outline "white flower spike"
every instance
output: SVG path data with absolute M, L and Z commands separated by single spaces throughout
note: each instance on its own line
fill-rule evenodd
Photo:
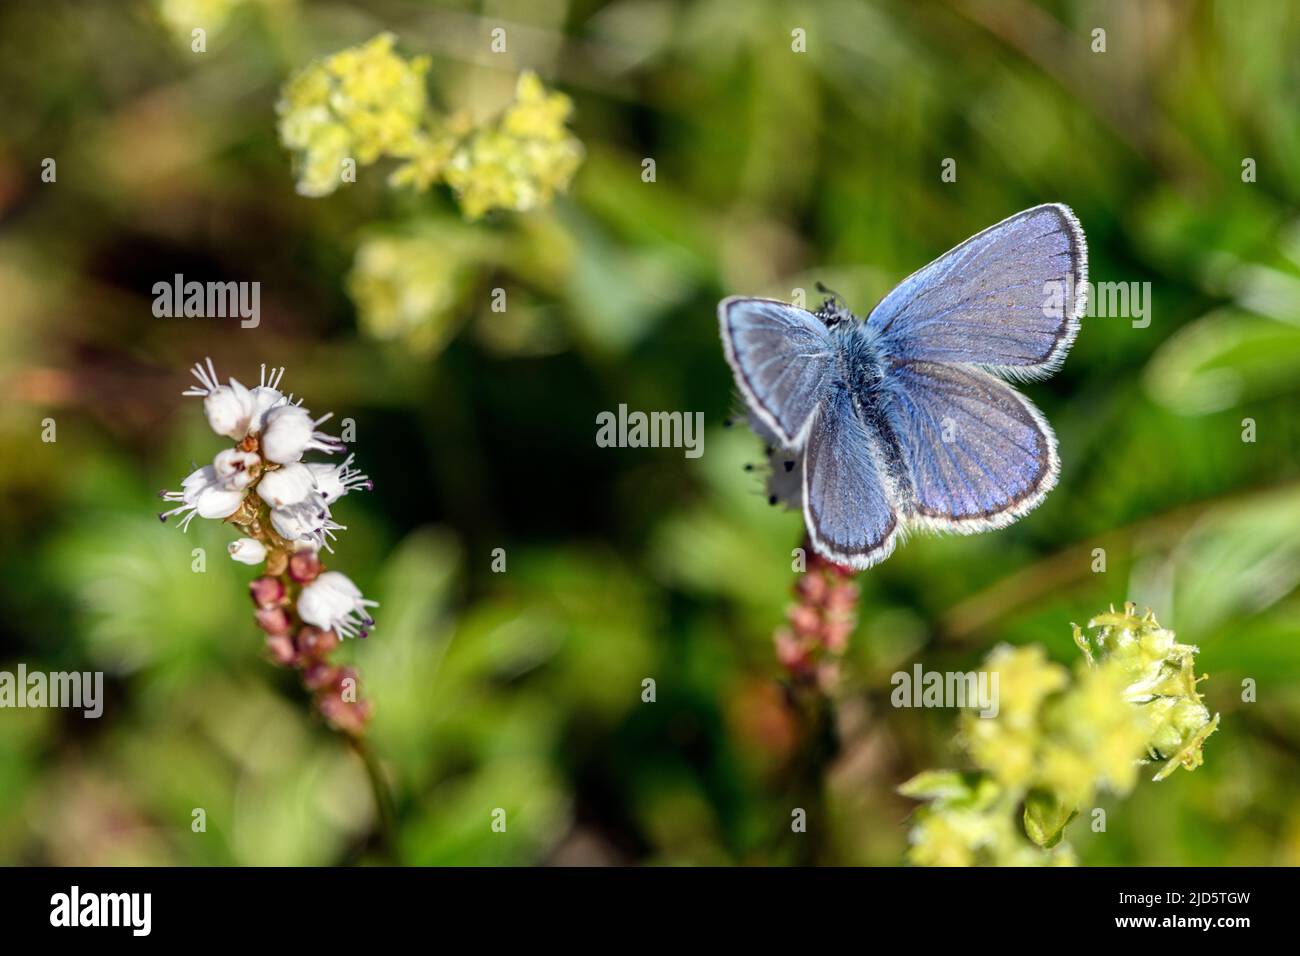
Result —
M 340 464 L 301 461 L 312 449 L 330 454 L 344 450 L 343 442 L 317 429 L 332 416 L 315 417 L 280 386 L 285 369 L 262 366 L 259 384 L 250 390 L 232 378 L 222 385 L 210 358 L 191 369 L 198 383 L 182 394 L 203 398 L 205 415 L 212 429 L 235 443 L 183 479 L 180 490 L 159 493 L 176 506 L 158 515 L 164 521 L 176 515 L 184 531 L 195 517 L 227 520 L 243 535 L 227 547 L 233 561 L 252 566 L 265 565 L 248 587 L 258 626 L 265 632 L 266 649 L 274 662 L 300 670 L 320 714 L 337 730 L 359 738 L 373 712 L 369 701 L 340 697 L 339 688 L 356 675 L 354 669 L 334 665 L 326 659 L 340 637 L 366 636 L 373 622 L 367 609 L 374 606 L 344 574 L 326 570 L 320 560 L 320 550 L 333 551 L 330 543 L 345 527 L 333 520 L 329 507 L 351 491 L 373 487 L 369 478 L 353 467 L 351 454 Z

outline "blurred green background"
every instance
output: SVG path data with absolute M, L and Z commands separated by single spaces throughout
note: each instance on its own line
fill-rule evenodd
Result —
M 1201 768 L 1108 802 L 1108 832 L 1068 831 L 1084 864 L 1300 864 L 1300 416 L 1300 7 L 1290 2 L 799 2 L 537 0 L 481 3 L 53 0 L 0 11 L 0 668 L 106 670 L 108 701 L 98 722 L 59 710 L 0 711 L 0 863 L 327 864 L 384 860 L 363 768 L 341 739 L 314 720 L 294 677 L 265 663 L 245 592 L 251 570 L 224 558 L 229 529 L 200 520 L 184 535 L 157 522 L 157 494 L 223 447 L 181 391 L 197 358 L 248 383 L 261 363 L 287 366 L 286 388 L 357 423 L 355 454 L 377 485 L 335 509 L 348 528 L 331 563 L 381 602 L 373 636 L 346 648 L 377 708 L 371 737 L 396 791 L 398 859 L 406 863 L 899 864 L 912 805 L 893 789 L 922 768 L 953 765 L 954 711 L 889 708 L 889 676 L 899 668 L 972 669 L 996 642 L 1042 642 L 1064 664 L 1076 660 L 1068 625 L 1127 598 L 1150 606 L 1200 652 L 1208 705 L 1224 717 Z M 862 314 L 899 279 L 964 238 L 1022 208 L 1050 200 L 1071 204 L 1088 234 L 1093 280 L 1151 283 L 1150 325 L 1089 318 L 1062 372 L 1025 388 L 1061 437 L 1062 481 L 1040 509 L 1007 530 L 968 538 L 917 538 L 861 578 L 862 616 L 844 667 L 836 749 L 818 754 L 782 693 L 770 638 L 788 603 L 801 517 L 767 507 L 754 437 L 724 424 L 736 401 L 716 333 L 715 304 L 727 293 L 790 295 L 822 279 Z M 387 29 L 404 55 L 431 54 L 430 95 L 442 109 L 499 110 L 525 67 L 576 102 L 571 127 L 588 154 L 570 193 L 545 210 L 465 222 L 444 189 L 421 195 L 387 189 L 382 166 L 326 199 L 300 198 L 275 126 L 278 88 L 299 67 Z M 190 279 L 261 281 L 262 323 L 153 317 L 151 285 L 180 272 Z M 705 412 L 704 457 L 669 449 L 598 449 L 595 415 L 618 407 Z M 193 23 L 208 24 L 207 52 L 190 51 Z M 791 808 L 808 809 L 809 833 L 791 833 Z M 491 27 L 507 27 L 507 53 L 489 51 Z M 507 549 L 507 573 L 491 572 L 492 549 Z M 508 290 L 507 312 L 491 311 L 491 289 Z M 507 833 L 490 831 L 493 808 L 507 810 Z M 57 183 L 40 181 L 44 158 L 57 159 Z M 190 570 L 193 547 L 210 555 L 204 574 Z M 1258 682 L 1258 702 L 1241 702 L 1243 679 Z M 206 809 L 207 832 L 191 832 L 192 809 Z M 943 159 L 956 159 L 957 181 L 940 182 Z M 42 419 L 57 422 L 57 442 L 41 442 Z M 1092 573 L 1093 548 L 1106 549 L 1106 573 Z M 806 30 L 807 53 L 791 51 L 793 29 Z

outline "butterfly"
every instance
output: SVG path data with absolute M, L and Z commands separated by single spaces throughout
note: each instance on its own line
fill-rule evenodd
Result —
M 733 295 L 717 307 L 724 351 L 758 434 L 783 451 L 785 470 L 773 469 L 773 491 L 788 480 L 787 498 L 800 502 L 811 543 L 825 559 L 860 570 L 886 560 L 908 530 L 928 530 L 968 534 L 1004 527 L 1036 507 L 1056 483 L 1059 467 L 1056 437 L 1039 409 L 1004 380 L 1044 379 L 1059 368 L 1076 337 L 1087 299 L 1086 237 L 1071 209 L 1061 204 L 1043 204 L 1018 213 L 964 241 L 899 284 L 862 321 L 832 297 L 814 312 L 773 300 Z

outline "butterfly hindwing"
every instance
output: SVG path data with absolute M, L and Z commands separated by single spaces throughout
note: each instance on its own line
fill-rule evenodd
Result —
M 878 304 L 866 320 L 876 328 L 886 349 L 896 357 L 979 366 L 1008 378 L 1044 377 L 1058 368 L 1076 335 L 1086 302 L 1087 254 L 1083 233 L 1072 212 L 1062 204 L 1046 204 L 1022 211 L 968 239 L 905 279 Z
M 804 457 L 803 495 L 805 522 L 817 550 L 835 562 L 864 569 L 887 558 L 895 545 L 900 523 L 883 477 L 879 436 L 863 424 L 844 389 L 834 388 L 817 410 L 809 428 Z
M 1037 409 L 1013 388 L 979 369 L 910 360 L 895 365 L 890 374 L 886 412 L 910 479 L 909 519 L 924 527 L 966 533 L 1004 526 L 1036 506 L 1056 482 L 1058 467 L 1055 436 Z
M 718 312 L 724 351 L 748 403 L 787 448 L 795 446 L 821 398 L 825 395 L 835 359 L 834 347 L 829 330 L 813 313 L 774 300 L 733 297 L 721 301 Z

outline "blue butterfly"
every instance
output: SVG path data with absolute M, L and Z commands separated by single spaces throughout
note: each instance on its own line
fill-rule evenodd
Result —
M 973 533 L 1006 526 L 1038 505 L 1056 483 L 1059 467 L 1056 437 L 1037 407 L 1001 379 L 1041 379 L 1058 370 L 1075 338 L 1086 303 L 1087 259 L 1085 236 L 1071 209 L 1058 203 L 1027 209 L 975 235 L 902 281 L 862 321 L 830 298 L 816 313 L 766 298 L 728 297 L 718 307 L 724 353 L 751 411 L 751 424 L 770 444 L 786 450 L 788 479 L 774 469 L 774 492 L 787 479 L 791 499 L 800 501 L 812 544 L 828 560 L 862 570 L 888 558 L 902 535 L 912 529 Z

